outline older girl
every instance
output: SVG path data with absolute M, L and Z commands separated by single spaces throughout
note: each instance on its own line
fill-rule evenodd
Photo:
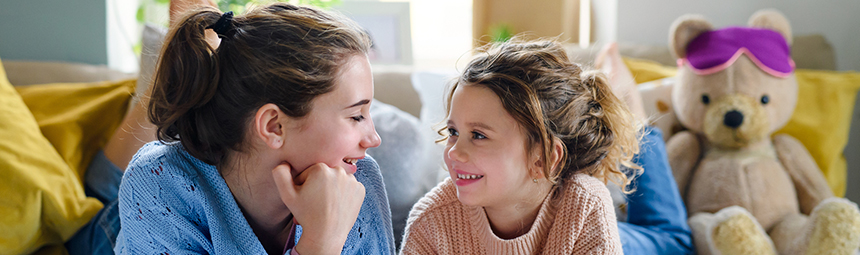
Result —
M 374 88 L 366 55 L 371 42 L 357 25 L 343 17 L 316 9 L 279 3 L 252 10 L 238 18 L 208 6 L 189 13 L 172 26 L 162 52 L 149 103 L 148 113 L 161 141 L 147 144 L 133 157 L 123 177 L 119 192 L 119 211 L 121 223 L 115 249 L 117 253 L 150 254 L 161 253 L 282 254 L 286 252 L 309 254 L 353 253 L 388 254 L 393 252 L 393 241 L 388 205 L 378 168 L 373 160 L 365 157 L 365 150 L 379 145 L 380 140 L 368 115 Z M 214 31 L 221 40 L 206 41 L 205 31 Z

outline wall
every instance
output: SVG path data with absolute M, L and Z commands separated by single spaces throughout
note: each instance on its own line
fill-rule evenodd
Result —
M 0 52 L 0 57 L 4 60 L 28 60 L 76 62 L 105 65 L 108 61 L 107 47 L 106 10 L 105 0 L 39 0 L 35 1 L 17 0 L 0 0 Z
M 533 0 L 529 1 L 515 0 L 473 0 L 473 38 L 486 42 L 490 40 L 488 35 L 490 27 L 500 24 L 508 24 L 515 34 L 526 33 L 527 38 L 550 37 L 558 36 L 561 41 L 577 42 L 579 37 L 579 0 Z M 481 45 L 480 41 L 476 41 L 474 45 Z
M 107 64 L 110 68 L 124 72 L 131 73 L 138 71 L 140 61 L 137 55 L 134 51 L 134 46 L 140 43 L 140 38 L 141 32 L 137 21 L 135 15 L 140 4 L 139 0 L 106 0 L 107 14 L 106 18 L 107 22 Z M 162 15 L 167 15 L 167 11 Z
M 625 41 L 663 45 L 667 44 L 669 27 L 676 18 L 684 14 L 691 13 L 703 14 L 716 28 L 732 25 L 745 25 L 750 16 L 759 9 L 774 8 L 784 13 L 790 22 L 795 35 L 800 35 L 818 33 L 823 34 L 833 46 L 836 52 L 838 70 L 860 70 L 860 24 L 860 20 L 857 16 L 860 11 L 860 1 L 850 0 L 817 1 L 797 0 L 770 1 L 756 0 L 695 1 L 665 0 L 639 1 L 635 0 L 609 0 L 618 2 L 618 41 Z

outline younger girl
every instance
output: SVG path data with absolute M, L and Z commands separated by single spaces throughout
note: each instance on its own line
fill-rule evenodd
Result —
M 444 156 L 450 177 L 422 198 L 413 208 L 407 223 L 402 250 L 403 254 L 620 254 L 622 249 L 610 194 L 605 185 L 606 181 L 613 181 L 624 187 L 630 182 L 620 166 L 637 169 L 629 160 L 638 152 L 637 132 L 632 116 L 624 103 L 614 96 L 604 77 L 595 72 L 584 72 L 579 65 L 572 64 L 561 46 L 554 42 L 509 42 L 490 46 L 482 50 L 483 54 L 471 61 L 462 75 L 452 88 L 448 100 L 447 144 Z
M 370 45 L 369 37 L 354 23 L 343 17 L 315 9 L 285 4 L 272 4 L 236 17 L 209 7 L 188 13 L 171 27 L 160 58 L 148 108 L 149 118 L 157 128 L 158 142 L 145 144 L 132 159 L 122 179 L 119 192 L 119 216 L 121 223 L 115 249 L 117 254 L 282 254 L 286 252 L 309 254 L 391 254 L 394 249 L 389 209 L 378 167 L 372 159 L 364 157 L 366 149 L 381 144 L 369 115 L 369 105 L 373 95 L 372 77 L 366 55 Z M 221 40 L 206 41 L 206 31 L 214 31 Z

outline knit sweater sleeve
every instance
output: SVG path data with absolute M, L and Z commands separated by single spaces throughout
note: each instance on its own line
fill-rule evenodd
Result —
M 601 183 L 593 182 L 591 183 L 583 183 L 586 189 L 591 195 L 587 197 L 585 202 L 590 210 L 586 212 L 584 221 L 587 224 L 581 233 L 574 246 L 574 254 L 622 254 L 622 247 L 617 229 L 616 217 L 609 192 Z
M 204 254 L 213 252 L 212 244 L 208 239 L 208 233 L 203 231 L 205 224 L 196 211 L 195 201 L 192 201 L 178 193 L 192 193 L 193 186 L 183 185 L 189 178 L 171 167 L 161 165 L 157 158 L 144 156 L 134 158 L 124 175 L 120 186 L 118 199 L 121 228 L 116 240 L 115 253 L 123 254 Z
M 387 255 L 395 253 L 394 240 L 392 226 L 390 209 L 384 184 L 378 164 L 371 156 L 368 156 L 357 162 L 358 171 L 354 174 L 357 180 L 365 186 L 366 194 L 357 219 L 348 235 L 341 254 L 370 254 Z

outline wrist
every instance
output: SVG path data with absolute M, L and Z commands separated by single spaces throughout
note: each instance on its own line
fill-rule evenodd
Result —
M 341 252 L 343 245 L 345 241 L 338 244 L 336 241 L 329 239 L 328 240 L 311 237 L 307 237 L 303 234 L 299 241 L 293 249 L 293 252 L 300 254 L 338 254 Z

